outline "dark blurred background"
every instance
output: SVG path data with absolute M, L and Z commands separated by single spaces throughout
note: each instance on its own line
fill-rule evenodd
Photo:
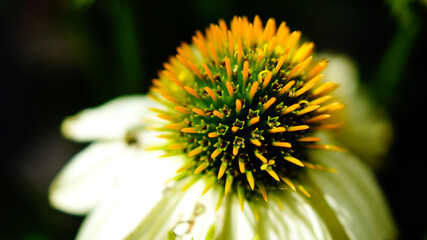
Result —
M 52 209 L 48 204 L 47 191 L 50 181 L 66 162 L 85 145 L 66 140 L 60 135 L 59 127 L 63 118 L 85 108 L 97 105 L 120 95 L 145 93 L 150 83 L 169 56 L 175 54 L 177 46 L 183 41 L 189 42 L 196 29 L 203 29 L 220 18 L 230 21 L 234 15 L 246 15 L 252 20 L 257 13 L 264 22 L 271 17 L 276 18 L 276 22 L 286 21 L 291 30 L 301 30 L 306 38 L 315 42 L 317 52 L 330 51 L 347 54 L 358 64 L 361 79 L 380 108 L 388 113 L 395 128 L 395 139 L 390 149 L 385 167 L 377 175 L 393 211 L 400 232 L 399 239 L 422 239 L 426 238 L 427 214 L 425 149 L 426 139 L 425 88 L 427 64 L 425 60 L 427 40 L 426 29 L 427 1 L 405 0 L 388 1 L 356 0 L 268 1 L 186 0 L 179 1 L 51 0 L 0 0 L 0 27 L 1 131 L 2 147 L 0 167 L 1 210 L 0 239 L 29 239 L 34 240 L 73 239 L 81 221 L 81 217 L 71 216 Z

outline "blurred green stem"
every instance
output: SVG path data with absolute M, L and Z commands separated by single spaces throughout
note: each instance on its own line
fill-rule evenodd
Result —
M 396 31 L 388 46 L 384 55 L 380 62 L 373 79 L 375 95 L 373 96 L 377 96 L 378 100 L 383 104 L 390 107 L 393 103 L 394 96 L 397 92 L 398 88 L 405 79 L 404 71 L 406 66 L 409 61 L 409 57 L 414 43 L 421 27 L 419 19 L 413 12 L 409 22 L 399 21 Z
M 127 2 L 111 1 L 109 8 L 111 15 L 111 22 L 113 29 L 113 33 L 116 37 L 115 41 L 116 49 L 118 76 L 115 76 L 116 95 L 135 93 L 141 93 L 144 89 L 144 82 L 142 78 L 143 66 L 140 58 L 140 54 L 138 46 L 137 36 L 135 30 L 134 22 L 131 11 Z

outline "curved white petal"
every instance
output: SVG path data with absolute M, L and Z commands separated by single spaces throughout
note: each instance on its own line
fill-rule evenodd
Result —
M 122 179 L 122 184 L 105 199 L 100 206 L 93 210 L 85 220 L 78 234 L 77 239 L 123 239 L 131 233 L 146 216 L 150 214 L 166 195 L 170 197 L 171 204 L 175 204 L 173 200 L 179 195 L 167 195 L 168 193 L 172 192 L 176 193 L 176 187 L 168 189 L 168 187 L 165 183 L 174 173 L 179 167 L 180 161 L 174 158 L 160 159 L 151 152 L 146 152 L 140 161 L 130 169 L 128 169 L 126 178 Z M 164 211 L 170 211 L 173 206 L 169 206 L 169 209 L 164 209 Z M 146 238 L 150 240 L 156 238 Z M 156 224 L 154 222 L 149 224 Z
M 337 170 L 337 174 L 324 171 L 310 171 L 309 175 L 314 182 L 329 206 L 333 210 L 347 235 L 352 239 L 393 239 L 395 235 L 395 229 L 393 221 L 388 209 L 387 204 L 379 188 L 371 171 L 353 155 L 347 152 L 314 151 L 310 157 L 323 165 L 331 167 Z
M 70 161 L 55 178 L 50 187 L 49 192 L 50 201 L 53 206 L 67 212 L 77 214 L 85 214 L 94 207 L 111 191 L 119 184 L 126 170 L 136 161 L 137 153 L 134 149 L 128 148 L 123 142 L 114 141 L 112 142 L 104 142 L 94 143 L 90 145 L 73 157 Z
M 242 211 L 236 195 L 227 196 L 224 200 L 223 204 L 220 209 L 220 216 L 219 221 L 216 222 L 216 226 L 218 226 L 219 234 L 217 239 L 232 240 L 239 240 L 252 239 L 255 235 L 255 228 L 257 223 L 251 209 L 248 205 L 245 206 L 243 212 Z
M 145 116 L 153 116 L 149 109 L 158 105 L 158 104 L 146 96 L 141 95 L 139 96 L 128 96 L 116 98 L 100 106 L 83 110 L 75 115 L 66 118 L 62 124 L 61 128 L 64 135 L 68 138 L 78 141 L 109 140 L 116 139 L 120 139 L 124 138 L 127 131 L 135 127 L 139 127 L 143 126 Z
M 313 208 L 307 198 L 298 193 L 289 190 L 278 195 L 280 201 L 283 207 L 283 211 L 275 202 L 261 203 L 259 204 L 260 220 L 257 225 L 257 232 L 261 239 L 275 240 L 292 239 L 332 239 L 328 229 L 323 220 Z

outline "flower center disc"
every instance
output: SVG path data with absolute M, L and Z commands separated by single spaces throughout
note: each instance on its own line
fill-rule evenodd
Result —
M 184 153 L 187 157 L 187 163 L 178 171 L 185 175 L 194 175 L 194 181 L 205 175 L 208 179 L 205 193 L 215 182 L 224 187 L 226 195 L 231 189 L 246 198 L 256 195 L 262 195 L 267 201 L 267 192 L 286 188 L 297 189 L 298 174 L 304 167 L 317 168 L 306 156 L 306 148 L 334 149 L 334 146 L 317 144 L 320 138 L 313 136 L 313 132 L 320 129 L 331 129 L 340 125 L 325 122 L 335 110 L 342 108 L 339 102 L 327 103 L 332 97 L 328 94 L 338 86 L 332 82 L 316 85 L 323 75 L 319 74 L 328 63 L 324 60 L 313 64 L 311 55 L 314 44 L 309 42 L 298 44 L 301 33 L 297 31 L 291 33 L 283 21 L 277 29 L 273 19 L 269 20 L 264 29 L 258 17 L 250 24 L 246 18 L 234 17 L 229 31 L 224 21 L 220 21 L 219 25 L 211 25 L 206 31 L 206 36 L 199 32 L 193 38 L 193 45 L 184 44 L 178 48 L 178 54 L 164 65 L 165 69 L 154 82 L 153 91 L 161 94 L 156 98 L 169 107 L 170 111 L 164 111 L 158 116 L 171 122 L 161 130 L 169 132 L 161 136 L 171 139 L 167 148 L 171 155 Z

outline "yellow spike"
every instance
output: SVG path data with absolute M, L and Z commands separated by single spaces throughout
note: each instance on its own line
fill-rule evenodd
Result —
M 209 138 L 214 138 L 219 136 L 219 134 L 215 132 L 212 132 L 208 133 L 208 135 Z
M 260 192 L 262 195 L 265 201 L 268 202 L 267 192 L 265 188 L 262 184 L 258 184 L 258 189 L 259 187 Z
M 197 174 L 206 169 L 209 165 L 209 163 L 205 162 L 204 162 L 200 164 L 195 170 L 193 174 Z
M 201 98 L 199 94 L 192 88 L 188 86 L 184 86 L 184 89 L 193 96 L 200 100 L 201 100 Z
M 164 94 L 162 94 L 162 98 L 163 97 L 170 102 L 175 104 L 179 104 L 179 101 L 172 97 L 168 95 Z
M 291 126 L 287 128 L 288 133 L 289 132 L 296 131 L 305 130 L 309 128 L 309 126 L 307 125 L 299 125 L 295 126 Z
M 307 148 L 315 149 L 328 150 L 341 151 L 345 151 L 345 148 L 339 147 L 334 145 L 326 144 L 314 144 L 312 145 L 308 145 Z
M 341 109 L 344 108 L 344 105 L 339 102 L 335 102 L 331 103 L 318 109 L 317 111 L 320 112 L 333 112 Z
M 312 78 L 307 82 L 309 83 L 316 84 L 318 82 L 323 78 L 324 74 L 320 74 Z
M 194 149 L 187 154 L 188 157 L 191 157 L 201 153 L 203 150 L 203 148 L 202 147 L 198 147 Z
M 228 92 L 231 98 L 232 96 L 233 98 L 234 92 L 233 87 L 230 82 L 231 81 L 226 81 L 226 87 Z
M 285 47 L 285 53 L 289 53 L 295 45 L 298 42 L 301 35 L 301 32 L 299 31 L 294 31 L 288 38 L 288 40 Z
M 299 191 L 309 198 L 311 197 L 310 193 L 301 185 L 297 185 L 299 186 L 297 187 Z
M 217 180 L 213 177 L 212 177 L 208 179 L 206 183 L 205 187 L 202 193 L 202 196 L 207 192 L 209 191 L 212 186 L 213 186 L 216 181 Z
M 172 139 L 176 137 L 174 134 L 162 134 L 157 136 L 159 138 L 161 138 Z
M 306 58 L 311 54 L 314 47 L 314 43 L 310 42 L 306 42 L 302 44 L 296 52 L 292 60 L 293 63 L 299 62 Z
M 175 109 L 180 112 L 187 114 L 188 114 L 192 113 L 186 108 L 181 106 L 174 106 L 174 110 Z
M 295 186 L 291 180 L 285 176 L 281 176 L 283 177 L 280 177 L 282 181 L 286 183 L 293 191 L 296 191 L 296 187 Z
M 273 36 L 267 45 L 268 45 L 267 53 L 269 57 L 273 52 L 275 45 L 276 47 L 277 38 L 276 36 Z
M 177 143 L 175 144 L 170 145 L 166 148 L 172 150 L 177 150 L 186 149 L 188 147 L 187 143 Z
M 254 154 L 257 158 L 261 160 L 262 162 L 267 163 L 268 161 L 263 155 L 256 151 L 255 150 Z
M 182 124 L 168 124 L 164 126 L 164 128 L 176 130 L 179 130 L 183 127 Z
M 211 59 L 210 58 L 205 46 L 203 36 L 200 32 L 201 31 L 197 31 L 196 33 L 198 37 L 201 37 L 201 39 L 199 39 L 195 36 L 193 36 L 193 42 L 196 46 L 198 50 L 202 53 L 207 60 Z
M 218 172 L 218 179 L 220 179 L 224 174 L 228 166 L 228 163 L 224 161 L 221 163 L 221 164 L 220 168 Z
M 345 126 L 345 124 L 341 123 L 338 123 L 334 124 L 325 124 L 318 126 L 312 129 L 315 130 L 329 130 L 341 128 Z
M 247 42 L 247 46 L 249 49 L 252 45 L 253 35 L 254 37 L 253 33 L 254 35 L 254 29 L 252 23 L 250 23 L 248 29 Z
M 312 100 L 311 102 L 310 100 L 310 105 L 318 105 L 322 103 L 327 101 L 333 97 L 329 95 L 328 95 Z
M 318 74 L 320 72 L 327 66 L 328 62 L 329 61 L 323 60 L 321 61 L 308 72 L 307 77 L 307 78 L 311 78 Z
M 212 43 L 208 43 L 208 45 L 214 59 L 215 65 L 217 66 L 219 65 L 219 61 L 217 53 L 215 50 L 214 45 L 213 47 Z
M 278 62 L 272 74 L 273 75 L 275 76 L 279 71 L 281 68 L 283 64 L 286 60 L 288 56 L 288 54 L 286 54 L 280 57 Z M 289 77 L 288 79 L 290 79 Z
M 242 60 L 243 52 L 242 45 L 242 41 L 240 37 L 238 40 L 238 47 L 237 45 L 238 53 L 237 57 L 238 63 L 239 64 L 240 64 Z
M 257 52 L 257 57 L 256 64 L 260 64 L 261 62 L 264 58 L 264 51 L 262 49 L 258 49 Z
M 303 163 L 301 161 L 294 157 L 290 156 L 285 156 L 284 158 L 285 160 L 290 162 L 301 167 L 304 167 Z
M 223 119 L 224 117 L 224 115 L 219 112 L 220 111 L 214 110 L 213 113 L 213 115 L 217 116 L 219 118 Z
M 196 133 L 199 131 L 195 128 L 192 127 L 188 128 L 183 128 L 182 127 L 181 132 L 188 133 Z
M 232 175 L 233 174 L 227 174 L 227 175 L 225 184 L 224 193 L 226 196 L 229 191 L 233 182 L 233 178 L 234 179 Z
M 185 191 L 200 179 L 201 175 L 194 175 L 194 177 L 182 188 L 181 192 L 184 192 Z
M 269 129 L 268 132 L 271 133 L 278 133 L 285 132 L 286 130 L 286 128 L 282 127 L 275 127 L 277 128 Z
M 229 29 L 228 33 L 228 37 L 229 51 L 230 56 L 231 58 L 234 54 L 234 44 L 233 35 Z
M 198 108 L 193 108 L 192 111 L 204 117 L 206 117 L 206 115 L 203 110 L 202 110 Z
M 276 100 L 276 98 L 274 97 L 270 98 L 263 106 L 263 110 L 266 111 Z
M 275 171 L 269 168 L 266 169 L 267 173 L 269 173 L 276 181 L 280 181 L 279 177 Z
M 176 57 L 182 65 L 188 69 L 189 71 L 193 71 L 192 70 L 189 66 L 185 59 L 185 58 L 178 54 L 177 56 L 176 54 Z
M 332 116 L 329 114 L 321 114 L 323 115 L 319 115 L 306 120 L 306 121 L 304 122 L 309 123 L 322 120 L 326 119 Z
M 257 81 L 253 82 L 249 93 L 249 95 L 250 99 L 252 100 L 255 94 L 258 90 L 259 83 L 260 82 Z
M 199 79 L 203 79 L 202 75 L 201 74 L 199 71 L 192 62 L 188 61 L 187 63 L 188 65 L 195 74 L 196 74 Z
M 238 186 L 237 189 L 238 197 L 242 213 L 244 209 L 244 203 L 245 199 L 244 194 L 244 189 L 240 186 Z
M 312 93 L 315 96 L 322 95 L 327 93 L 330 92 L 338 87 L 338 84 L 337 84 L 333 82 L 326 82 L 313 90 Z
M 254 190 L 255 184 L 254 178 L 252 172 L 250 171 L 246 171 L 245 173 L 249 184 L 252 190 Z
M 245 173 L 245 163 L 242 161 L 238 161 L 239 165 L 239 169 L 241 173 Z
M 176 116 L 169 114 L 158 114 L 157 117 L 158 117 L 165 120 L 170 121 L 174 121 L 176 117 Z
M 297 141 L 302 142 L 312 142 L 321 141 L 321 139 L 317 137 L 316 137 L 308 136 L 310 137 L 306 137 L 298 138 Z
M 283 115 L 284 115 L 293 111 L 300 107 L 301 106 L 297 103 L 295 104 L 294 104 L 290 106 L 289 106 L 280 114 Z
M 222 149 L 221 148 L 217 148 L 211 155 L 211 158 L 216 158 L 222 151 Z
M 183 172 L 187 170 L 192 167 L 193 167 L 194 163 L 195 165 L 194 161 L 191 161 L 187 163 L 180 167 L 175 173 L 178 173 Z
M 213 92 L 211 88 L 207 87 L 204 88 L 204 89 L 215 102 L 218 100 L 218 99 L 215 93 Z
M 243 66 L 243 80 L 244 84 L 246 84 L 248 79 L 249 73 L 249 61 L 247 60 L 245 60 Z
M 296 66 L 295 67 L 291 72 L 291 73 L 288 77 L 288 79 L 291 79 L 293 75 L 297 76 L 306 68 L 311 61 L 312 60 L 312 56 L 309 57 L 302 62 L 300 63 Z
M 272 142 L 273 147 L 274 146 L 281 147 L 290 148 L 292 147 L 291 143 L 287 142 Z
M 215 84 L 215 81 L 211 71 L 210 70 L 208 66 L 204 63 L 203 65 L 202 65 L 204 69 L 212 83 L 213 84 Z
M 242 107 L 242 101 L 240 99 L 236 99 L 235 106 L 236 104 L 236 112 L 239 113 L 241 111 Z
M 268 84 L 269 83 L 271 79 L 273 74 L 271 74 L 273 73 L 269 71 L 264 79 L 263 86 L 262 84 L 262 89 L 265 89 Z
M 257 147 L 261 146 L 261 142 L 258 140 L 254 139 L 250 139 L 250 142 L 256 146 L 259 146 Z
M 296 81 L 292 80 L 290 81 L 279 91 L 278 95 L 281 96 L 295 84 L 295 82 Z
M 220 207 L 224 197 L 224 192 L 220 191 L 216 207 L 216 211 L 218 211 Z
M 226 66 L 227 73 L 228 79 L 231 79 L 232 74 L 231 69 L 230 59 L 227 57 L 224 58 L 224 59 Z
M 310 106 L 301 110 L 302 111 L 298 111 L 296 115 L 299 116 L 313 111 L 319 108 L 321 106 L 317 105 L 313 105 L 311 106 Z
M 304 84 L 302 88 L 298 89 L 295 93 L 295 97 L 297 97 L 301 95 L 311 89 L 314 85 L 314 84 L 309 82 L 305 84 L 305 86 Z
M 251 119 L 250 119 L 248 123 L 248 126 L 250 126 L 258 122 L 259 122 L 260 118 L 259 117 L 255 117 Z

